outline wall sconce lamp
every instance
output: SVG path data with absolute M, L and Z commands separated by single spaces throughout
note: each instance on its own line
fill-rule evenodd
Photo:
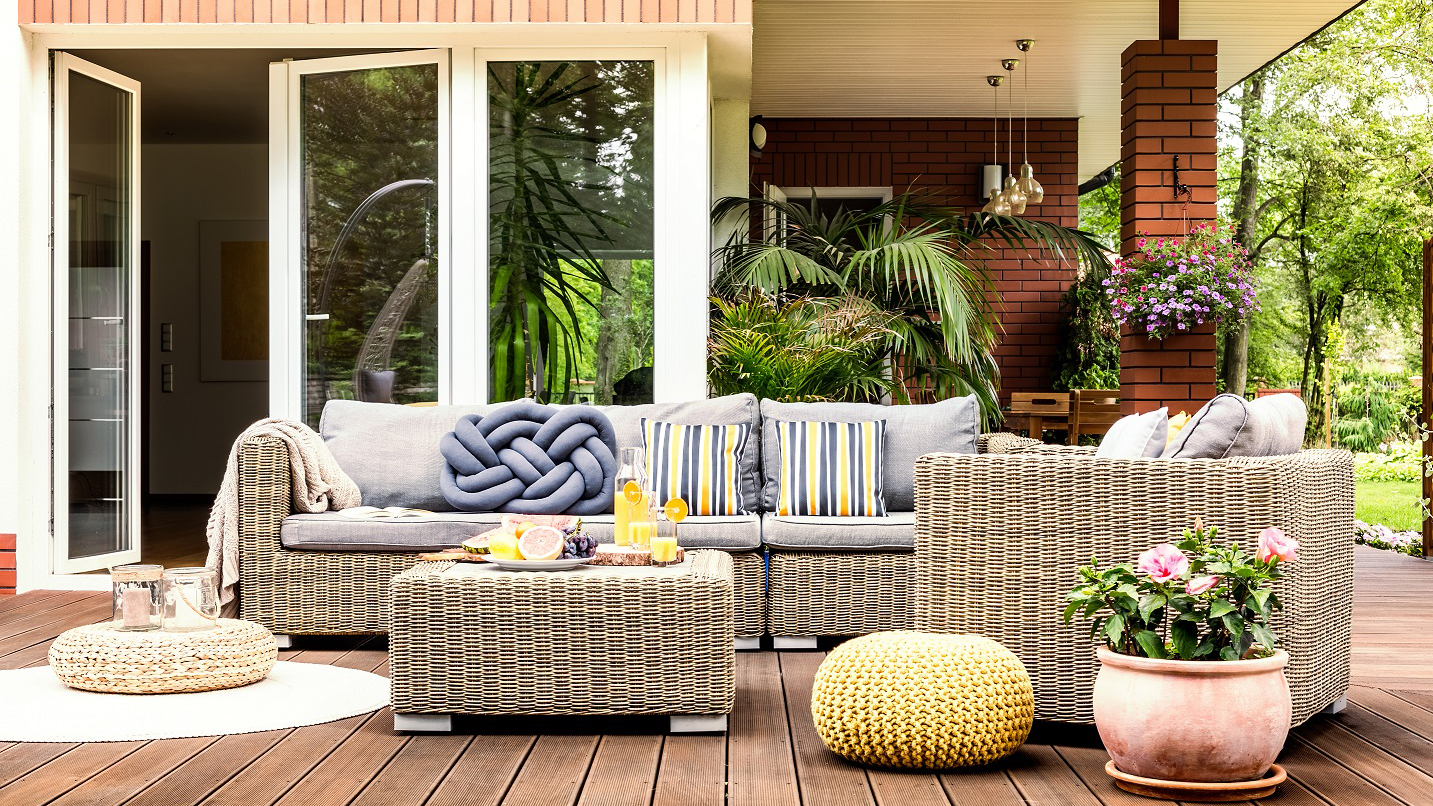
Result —
M 759 157 L 767 142 L 767 131 L 763 121 L 763 116 L 758 115 L 749 118 L 749 146 L 751 155 Z

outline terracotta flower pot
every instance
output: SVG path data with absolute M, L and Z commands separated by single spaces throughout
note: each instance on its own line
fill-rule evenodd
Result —
M 1269 770 L 1283 746 L 1291 723 L 1291 698 L 1283 670 L 1289 657 L 1283 649 L 1264 659 L 1229 661 L 1161 660 L 1118 654 L 1102 647 L 1097 652 L 1102 665 L 1093 692 L 1094 716 L 1100 737 L 1118 769 L 1129 774 L 1168 781 L 1201 782 L 1230 782 L 1257 780 Z

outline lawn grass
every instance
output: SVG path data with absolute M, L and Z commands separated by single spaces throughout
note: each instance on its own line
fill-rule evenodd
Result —
M 1370 524 L 1383 524 L 1396 531 L 1420 530 L 1420 512 L 1419 508 L 1420 486 L 1417 482 L 1359 481 L 1356 485 L 1355 501 L 1356 507 L 1356 518 Z

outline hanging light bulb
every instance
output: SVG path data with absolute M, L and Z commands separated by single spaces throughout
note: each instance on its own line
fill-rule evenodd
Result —
M 982 193 L 988 193 L 988 200 L 980 211 L 988 214 L 1009 215 L 1009 206 L 1003 200 L 1003 193 L 1000 182 L 1001 167 L 998 162 L 998 128 L 999 96 L 998 89 L 1004 79 L 1001 75 L 988 75 L 985 80 L 993 88 L 994 98 L 993 128 L 992 159 L 991 164 L 984 166 L 982 174 Z
M 1024 162 L 1021 167 L 1018 187 L 1026 196 L 1029 204 L 1041 204 L 1044 197 L 1044 190 L 1041 184 L 1035 179 L 1032 166 L 1028 163 L 1028 83 L 1030 71 L 1028 65 L 1024 77 L 1024 113 L 1023 118 L 1024 138 Z M 1022 39 L 1016 41 L 1017 48 L 1023 53 L 1028 54 L 1032 49 L 1035 42 L 1031 39 Z
M 1006 176 L 1002 195 L 1013 215 L 1021 215 L 1025 212 L 1028 200 L 1026 194 L 1019 188 L 1013 165 L 1013 80 L 1008 88 L 1007 119 L 1007 163 L 1009 170 Z M 1019 65 L 1019 59 L 1004 59 L 1001 66 L 1008 72 L 1013 72 Z

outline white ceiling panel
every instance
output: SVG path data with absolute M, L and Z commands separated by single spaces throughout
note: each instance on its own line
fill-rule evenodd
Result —
M 1013 41 L 1031 37 L 1037 44 L 1020 69 L 1030 68 L 1029 110 L 1032 116 L 1080 117 L 1080 173 L 1086 179 L 1119 159 L 1120 55 L 1133 40 L 1157 38 L 1157 0 L 1010 0 L 983 2 L 964 0 L 756 0 L 753 38 L 752 112 L 772 117 L 989 117 L 995 100 L 984 76 L 1001 72 L 1000 59 L 1021 56 Z M 1354 0 L 1183 0 L 1181 18 L 1182 38 L 1219 40 L 1219 86 L 1222 91 L 1357 4 Z M 1022 110 L 1024 78 L 1017 73 L 1014 90 L 1016 112 Z M 1002 112 L 1008 96 L 1002 91 Z

